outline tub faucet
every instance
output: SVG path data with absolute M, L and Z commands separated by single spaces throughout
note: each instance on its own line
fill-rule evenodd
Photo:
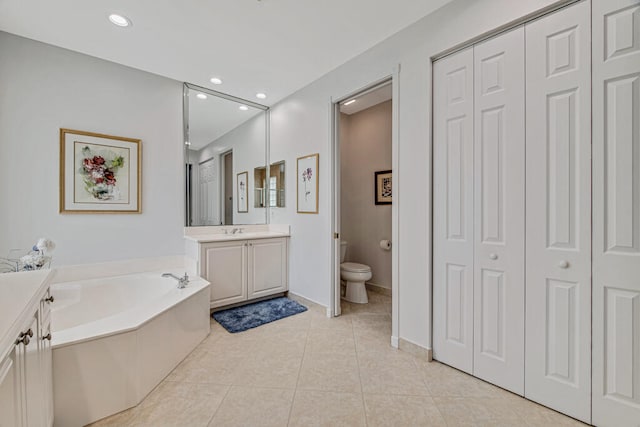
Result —
M 186 272 L 185 273 L 183 277 L 180 277 L 173 275 L 175 274 L 169 273 L 164 273 L 163 272 L 162 277 L 171 277 L 177 280 L 178 282 L 178 289 L 182 289 L 185 288 L 189 281 L 189 278 Z

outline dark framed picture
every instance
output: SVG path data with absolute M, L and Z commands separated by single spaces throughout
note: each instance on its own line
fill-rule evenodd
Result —
M 377 205 L 392 204 L 392 170 L 387 170 L 385 171 L 379 171 L 375 172 L 375 204 Z

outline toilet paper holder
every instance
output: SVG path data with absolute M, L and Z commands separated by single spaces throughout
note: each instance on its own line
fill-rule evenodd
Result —
M 381 249 L 386 250 L 388 250 L 387 251 L 391 249 L 391 241 L 389 240 L 381 240 L 379 244 Z

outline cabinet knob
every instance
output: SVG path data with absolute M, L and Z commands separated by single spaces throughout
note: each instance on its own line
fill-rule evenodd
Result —
M 46 336 L 42 337 L 43 340 L 47 340 L 51 341 L 51 337 L 52 338 L 50 331 Z
M 562 261 L 558 263 L 558 267 L 562 269 L 565 269 L 569 267 L 569 262 L 565 260 Z
M 48 297 L 43 300 L 48 303 L 52 303 L 54 302 L 54 298 L 52 295 Z
M 498 255 L 495 253 L 491 253 L 490 255 L 489 253 L 489 258 L 492 260 L 496 260 L 498 259 Z
M 26 346 L 30 343 L 30 339 L 29 335 L 21 333 L 20 337 L 16 340 L 15 344 L 17 345 L 22 343 L 23 344 Z

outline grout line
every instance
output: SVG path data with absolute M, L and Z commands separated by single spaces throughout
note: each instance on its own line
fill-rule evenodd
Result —
M 311 318 L 308 326 L 306 329 L 305 344 L 300 364 L 296 381 L 296 385 L 294 389 L 294 392 L 289 410 L 289 413 L 287 421 L 287 426 L 289 426 L 291 422 L 291 416 L 295 399 L 297 394 L 299 381 L 302 369 L 306 355 L 309 338 L 309 334 L 311 330 Z
M 358 346 L 355 333 L 355 329 L 351 321 L 351 330 L 353 339 L 355 354 L 357 368 L 360 387 L 360 392 L 363 408 L 365 426 L 369 425 L 368 423 L 366 406 L 364 393 L 362 383 L 362 377 L 360 367 L 360 361 L 359 357 Z
M 210 426 L 213 419 L 222 406 L 228 395 L 230 391 L 230 390 L 233 386 L 229 385 L 231 386 L 227 386 L 227 389 L 223 398 L 218 405 L 218 406 L 212 415 L 207 423 L 207 426 Z

